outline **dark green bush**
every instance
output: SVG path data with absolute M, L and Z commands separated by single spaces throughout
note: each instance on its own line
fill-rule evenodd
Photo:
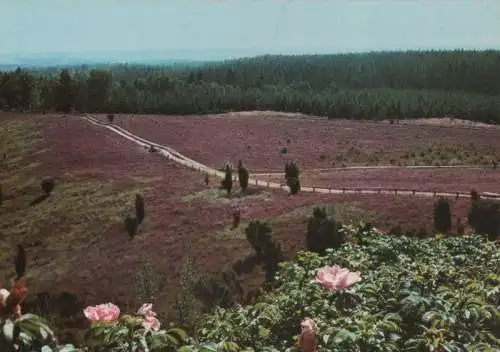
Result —
M 338 225 L 336 221 L 328 217 L 325 207 L 315 207 L 313 210 L 313 215 L 309 219 L 307 229 L 306 241 L 308 250 L 322 255 L 326 253 L 326 249 L 331 248 L 338 249 L 345 241 L 343 233 L 338 231 Z
M 126 230 L 130 237 L 131 240 L 137 233 L 138 227 L 138 224 L 139 226 L 137 219 L 132 217 L 128 215 L 125 219 L 125 222 L 124 220 Z
M 287 162 L 285 166 L 285 178 L 287 186 L 290 188 L 290 192 L 292 195 L 297 194 L 300 190 L 299 168 L 298 167 L 295 162 Z
M 487 235 L 490 240 L 497 240 L 500 236 L 500 202 L 489 199 L 477 199 L 471 201 L 471 207 L 468 216 L 468 224 L 479 234 Z
M 240 187 L 243 193 L 244 192 L 248 189 L 249 174 L 248 170 L 244 167 L 243 166 L 241 160 L 239 160 L 238 165 L 238 176 Z
M 43 191 L 46 195 L 50 195 L 53 190 L 55 187 L 55 183 L 53 179 L 51 178 L 46 178 L 41 181 L 41 187 Z
M 225 170 L 225 177 L 221 182 L 221 188 L 225 189 L 227 191 L 228 197 L 231 193 L 233 184 L 232 173 L 231 167 L 228 165 L 226 165 Z
M 136 194 L 135 201 L 135 209 L 136 217 L 138 225 L 139 225 L 143 222 L 145 215 L 145 209 L 144 200 L 142 196 L 138 194 Z
M 263 257 L 265 253 L 267 248 L 272 241 L 272 231 L 268 224 L 264 222 L 256 221 L 251 221 L 247 227 L 245 228 L 245 232 L 247 240 L 255 251 L 258 257 Z
M 442 197 L 440 197 L 435 204 L 434 209 L 434 226 L 437 231 L 441 233 L 446 233 L 450 231 L 452 227 L 452 223 L 451 212 L 450 202 L 446 199 Z

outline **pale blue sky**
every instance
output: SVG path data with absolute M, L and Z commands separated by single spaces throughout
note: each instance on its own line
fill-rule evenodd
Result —
M 365 0 L 177 0 L 0 0 L 0 31 L 2 40 L 0 54 L 106 51 L 111 50 L 170 50 L 174 51 L 189 50 L 242 49 L 258 52 L 284 52 L 288 51 L 317 52 L 331 52 L 428 48 L 500 48 L 500 0 L 416 0 L 412 1 L 398 0 L 387 1 Z

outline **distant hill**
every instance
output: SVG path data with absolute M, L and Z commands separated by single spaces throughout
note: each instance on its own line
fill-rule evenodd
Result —
M 203 64 L 203 61 L 154 58 L 145 57 L 141 59 L 137 58 L 128 59 L 127 57 L 120 58 L 106 57 L 87 57 L 59 55 L 48 55 L 18 56 L 7 58 L 0 57 L 0 70 L 8 71 L 13 70 L 19 67 L 27 69 L 31 69 L 50 67 L 66 68 L 86 66 L 105 66 L 122 63 L 139 64 L 167 66 L 174 66 L 195 67 Z
M 0 55 L 0 70 L 14 70 L 18 67 L 25 68 L 66 67 L 64 68 L 85 66 L 98 66 L 118 64 L 135 64 L 167 66 L 182 66 L 195 67 L 209 61 L 211 62 L 258 55 L 264 54 L 264 52 L 257 52 L 250 50 L 233 50 L 215 49 L 213 50 L 166 51 L 116 51 L 73 53 L 50 53 L 38 54 Z

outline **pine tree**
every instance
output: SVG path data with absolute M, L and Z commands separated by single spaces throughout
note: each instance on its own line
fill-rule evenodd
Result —
M 232 173 L 231 167 L 228 165 L 226 165 L 225 170 L 225 177 L 221 182 L 221 187 L 227 191 L 228 197 L 231 193 L 233 184 Z
M 248 170 L 244 167 L 243 168 L 242 162 L 243 161 L 239 160 L 238 165 L 238 176 L 240 187 L 242 191 L 242 192 L 246 192 L 247 188 L 248 188 L 249 174 Z

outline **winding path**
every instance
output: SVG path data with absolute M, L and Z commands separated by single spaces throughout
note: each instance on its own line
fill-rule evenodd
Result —
M 225 173 L 193 160 L 171 148 L 165 145 L 158 144 L 138 136 L 119 126 L 101 122 L 94 116 L 87 114 L 82 116 L 90 123 L 107 129 L 137 144 L 147 148 L 153 146 L 158 149 L 158 153 L 166 158 L 192 169 L 212 175 L 221 178 L 225 178 Z M 470 193 L 450 192 L 418 191 L 410 189 L 376 188 L 344 188 L 336 189 L 301 186 L 301 192 L 311 192 L 327 194 L 375 194 L 398 195 L 407 195 L 427 197 L 434 197 L 438 196 L 451 197 L 470 198 Z M 251 178 L 249 184 L 270 188 L 289 191 L 288 186 L 274 182 L 270 182 Z M 370 167 L 351 167 L 339 169 L 339 170 L 352 169 L 373 169 L 402 168 L 394 166 L 374 166 Z M 481 194 L 481 198 L 500 198 L 500 194 L 487 192 Z M 263 173 L 261 174 L 253 174 L 257 176 L 282 175 L 284 173 Z M 444 167 L 424 166 L 410 167 L 405 168 L 442 168 Z M 477 166 L 458 166 L 460 168 L 465 169 L 478 168 Z M 449 168 L 457 168 L 457 166 L 450 166 Z M 332 171 L 332 169 L 327 170 Z

